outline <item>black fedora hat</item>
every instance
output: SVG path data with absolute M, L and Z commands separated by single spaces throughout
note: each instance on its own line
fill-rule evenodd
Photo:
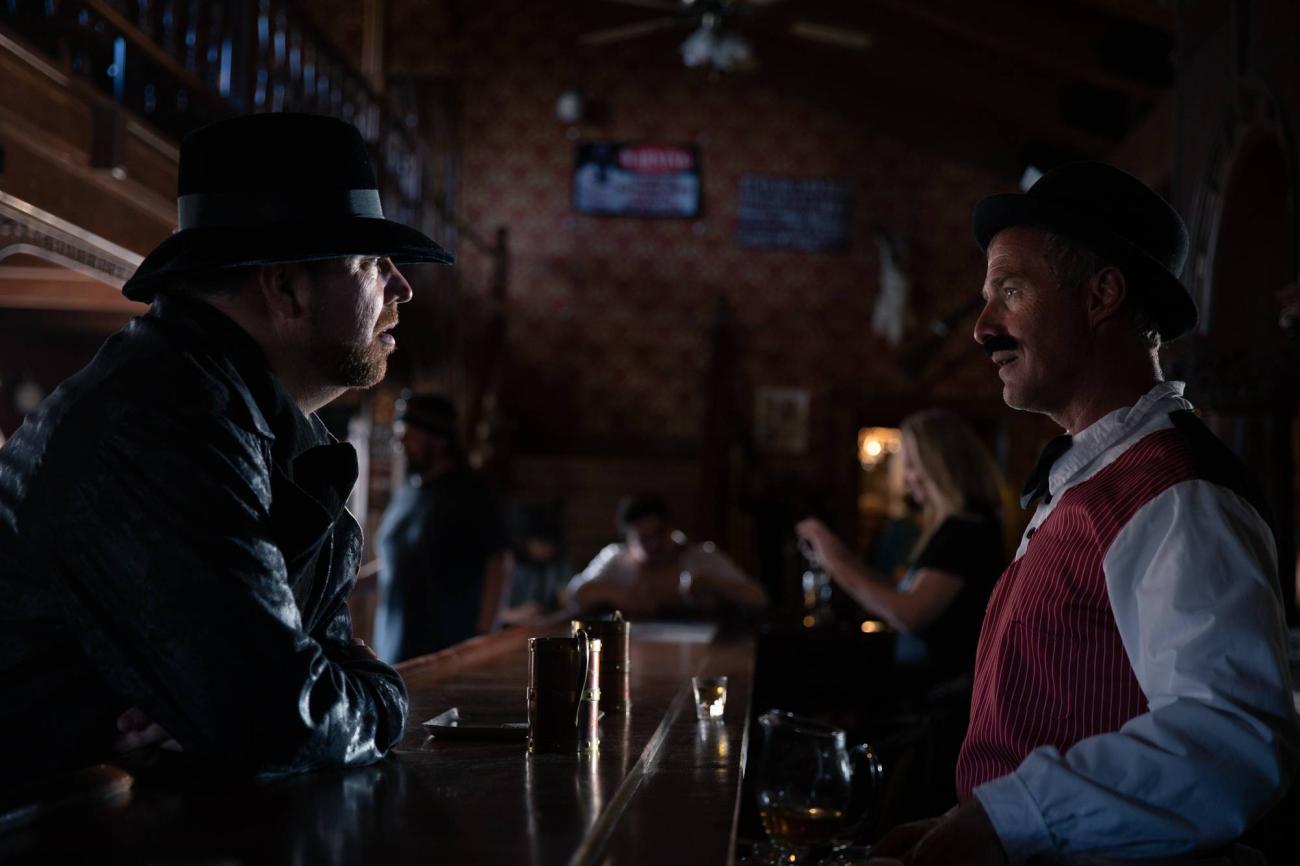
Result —
M 1126 276 L 1143 291 L 1162 338 L 1168 342 L 1194 328 L 1198 317 L 1194 299 L 1178 279 L 1188 255 L 1189 235 L 1182 218 L 1170 204 L 1138 180 L 1118 169 L 1099 162 L 1070 163 L 1045 173 L 1025 194 L 1000 194 L 982 199 L 974 211 L 974 234 L 983 251 L 999 231 L 1012 226 L 1031 226 L 1048 230 L 1087 246 L 1126 272 Z
M 186 136 L 181 147 L 178 176 L 178 230 L 150 253 L 122 289 L 129 299 L 148 302 L 160 288 L 178 277 L 228 268 L 283 262 L 320 260 L 354 255 L 390 257 L 396 264 L 427 262 L 451 264 L 453 257 L 423 233 L 384 218 L 374 172 L 361 136 L 354 126 L 336 118 L 304 114 L 282 113 L 241 116 L 213 123 Z

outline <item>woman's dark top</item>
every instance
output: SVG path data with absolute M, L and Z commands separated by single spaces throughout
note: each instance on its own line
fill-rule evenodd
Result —
M 951 516 L 940 525 L 917 556 L 910 571 L 900 584 L 902 590 L 922 569 L 935 569 L 961 579 L 963 585 L 957 596 L 935 620 L 910 634 L 899 635 L 895 656 L 901 664 L 922 668 L 932 683 L 972 672 L 984 613 L 994 585 L 1006 565 L 1001 525 L 992 511 Z

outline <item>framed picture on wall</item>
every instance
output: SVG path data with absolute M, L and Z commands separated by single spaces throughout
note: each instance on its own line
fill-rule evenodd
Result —
M 692 145 L 639 144 L 616 142 L 579 142 L 577 146 L 573 187 L 573 203 L 575 210 L 582 214 L 671 218 L 692 218 L 699 215 L 701 185 L 698 149 Z
M 810 392 L 806 388 L 760 387 L 756 393 L 755 416 L 755 438 L 758 449 L 762 452 L 796 455 L 805 453 L 808 447 L 809 437 Z

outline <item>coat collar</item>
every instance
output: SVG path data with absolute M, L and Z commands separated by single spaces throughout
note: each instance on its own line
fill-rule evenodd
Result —
M 276 474 L 295 485 L 323 507 L 332 520 L 337 517 L 358 477 L 358 465 L 354 448 L 336 440 L 316 414 L 303 415 L 269 365 L 265 355 L 254 339 L 230 317 L 203 301 L 179 294 L 162 292 L 154 300 L 147 315 L 169 333 L 183 341 L 189 350 L 226 362 L 222 365 L 231 376 L 231 390 L 251 402 L 249 416 L 259 432 L 271 439 L 271 454 Z

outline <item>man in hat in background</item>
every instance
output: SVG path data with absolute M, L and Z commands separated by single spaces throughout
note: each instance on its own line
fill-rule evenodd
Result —
M 343 506 L 359 472 L 353 448 L 334 441 L 314 412 L 350 388 L 374 386 L 384 375 L 399 310 L 412 290 L 393 262 L 450 262 L 452 258 L 425 235 L 384 219 L 374 176 L 362 137 L 350 123 L 313 115 L 267 114 L 221 121 L 189 135 L 181 147 L 178 184 L 179 230 L 148 255 L 122 291 L 150 308 L 107 341 L 90 364 L 59 387 L 0 450 L 0 726 L 5 776 L 33 777 L 105 759 L 117 751 L 162 746 L 235 772 L 276 773 L 370 762 L 385 754 L 401 735 L 408 698 L 396 673 L 353 639 L 347 604 L 361 549 L 360 529 Z
M 1040 503 L 990 601 L 979 645 L 970 725 L 957 767 L 958 806 L 941 819 L 900 827 L 872 852 L 914 864 L 1055 862 L 1070 857 L 1121 859 L 1190 856 L 1203 863 L 1236 862 L 1214 853 L 1237 838 L 1288 790 L 1300 742 L 1288 668 L 1276 549 L 1263 503 L 1240 462 L 1196 418 L 1179 382 L 1163 382 L 1158 346 L 1192 329 L 1198 314 L 1179 278 L 1188 247 L 1187 231 L 1177 212 L 1140 182 L 1107 165 L 1083 163 L 1048 172 L 1024 195 L 996 195 L 978 204 L 975 234 L 988 255 L 983 307 L 974 334 L 997 368 L 1006 404 L 1047 415 L 1068 432 L 1047 447 L 1021 501 Z
M 380 658 L 395 662 L 443 649 L 492 628 L 503 600 L 507 542 L 497 502 L 480 473 L 469 467 L 460 441 L 454 404 L 442 395 L 404 395 L 398 403 L 393 435 L 405 458 L 406 479 L 395 492 L 380 525 L 377 547 L 380 555 L 379 597 L 373 641 Z

